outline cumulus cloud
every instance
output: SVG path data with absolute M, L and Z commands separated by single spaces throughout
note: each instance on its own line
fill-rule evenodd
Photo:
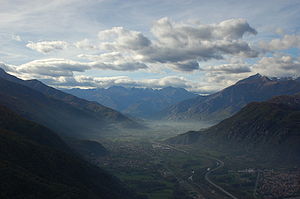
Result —
M 281 38 L 274 39 L 269 42 L 260 42 L 260 47 L 265 50 L 273 51 L 278 50 L 283 50 L 291 48 L 300 48 L 300 35 L 285 35 Z
M 144 62 L 155 63 L 161 63 L 166 64 L 175 70 L 184 71 L 189 71 L 196 70 L 200 67 L 196 64 L 200 61 L 206 61 L 212 59 L 223 59 L 223 55 L 235 55 L 247 57 L 255 57 L 259 54 L 252 49 L 248 43 L 242 39 L 245 34 L 257 34 L 256 30 L 249 25 L 245 19 L 233 19 L 224 21 L 217 24 L 200 25 L 180 24 L 175 23 L 166 18 L 162 18 L 154 23 L 151 30 L 154 37 L 152 40 L 143 35 L 141 32 L 127 30 L 122 27 L 117 27 L 99 32 L 98 36 L 103 41 L 100 46 L 103 49 L 109 51 L 116 51 L 122 53 L 131 53 L 132 56 Z
M 31 42 L 26 45 L 27 47 L 39 52 L 44 53 L 48 53 L 55 50 L 62 50 L 67 48 L 69 44 L 67 42 L 63 41 L 43 41 L 41 42 Z
M 299 59 L 291 56 L 274 54 L 274 57 L 263 57 L 254 64 L 249 64 L 248 58 L 258 57 L 258 52 L 244 39 L 244 35 L 254 35 L 258 32 L 243 19 L 232 19 L 213 24 L 176 23 L 166 18 L 162 18 L 153 23 L 150 36 L 137 31 L 129 30 L 122 27 L 115 27 L 98 32 L 99 41 L 93 42 L 87 38 L 77 42 L 53 41 L 31 42 L 26 46 L 44 54 L 56 50 L 61 50 L 70 47 L 82 50 L 94 50 L 92 55 L 86 53 L 76 56 L 80 61 L 52 58 L 36 60 L 18 66 L 6 65 L 0 66 L 23 77 L 44 79 L 52 85 L 63 86 L 104 87 L 116 85 L 159 88 L 167 86 L 176 86 L 199 91 L 216 90 L 232 84 L 238 80 L 258 72 L 270 76 L 300 76 L 300 70 Z M 137 80 L 125 76 L 109 77 L 93 77 L 83 76 L 77 74 L 93 69 L 124 71 L 133 71 L 144 69 L 161 72 L 165 67 L 182 72 L 199 71 L 200 82 L 194 82 L 179 76 L 168 76 L 164 78 Z M 262 42 L 258 45 L 263 49 L 269 51 L 282 50 L 294 47 L 300 48 L 300 37 L 296 35 L 282 35 L 282 38 L 274 39 L 268 42 Z M 200 66 L 201 62 L 206 62 L 212 60 L 222 64 L 214 65 L 208 64 Z
M 113 27 L 112 29 L 101 31 L 98 34 L 99 39 L 103 41 L 112 40 L 109 42 L 103 42 L 101 45 L 102 48 L 110 50 L 126 50 L 126 49 L 135 51 L 140 50 L 146 47 L 150 46 L 151 43 L 149 39 L 145 37 L 142 33 L 125 29 L 122 27 Z
M 249 25 L 245 19 L 232 19 L 223 21 L 217 24 L 199 24 L 194 26 L 187 24 L 177 24 L 171 21 L 167 18 L 162 18 L 154 23 L 154 25 L 152 28 L 152 32 L 159 40 L 165 44 L 172 43 L 176 45 L 181 45 L 185 46 L 189 42 L 200 40 L 208 41 L 217 40 L 228 40 L 230 41 L 240 39 L 246 34 L 257 34 L 257 31 Z
M 53 41 L 29 42 L 26 46 L 39 52 L 46 53 L 56 50 L 61 50 L 71 46 L 83 50 L 99 50 L 99 48 L 107 52 L 100 54 L 82 54 L 78 55 L 79 58 L 89 60 L 89 62 L 73 62 L 69 60 L 59 61 L 58 65 L 65 61 L 66 65 L 74 64 L 86 67 L 124 71 L 131 71 L 148 68 L 149 64 L 154 66 L 159 64 L 177 71 L 192 71 L 199 70 L 199 62 L 206 61 L 213 59 L 222 59 L 228 55 L 234 55 L 244 57 L 255 57 L 258 55 L 242 37 L 246 34 L 257 34 L 256 30 L 249 25 L 245 19 L 234 19 L 228 20 L 215 24 L 191 24 L 177 23 L 173 22 L 167 18 L 162 18 L 154 23 L 151 29 L 153 37 L 149 38 L 140 32 L 126 29 L 122 27 L 114 27 L 110 29 L 98 32 L 98 37 L 101 41 L 99 45 L 93 43 L 88 39 L 84 39 L 78 42 L 70 43 L 63 41 Z M 52 60 L 51 63 L 53 66 L 56 62 Z
M 299 57 L 297 58 L 287 55 L 276 55 L 273 57 L 264 57 L 260 59 L 257 63 L 252 66 L 253 70 L 267 76 L 282 77 L 299 77 L 300 75 L 300 61 Z

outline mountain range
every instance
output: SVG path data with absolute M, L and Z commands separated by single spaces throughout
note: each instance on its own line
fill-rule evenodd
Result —
M 0 71 L 0 104 L 5 106 L 24 117 L 30 120 L 40 123 L 65 136 L 86 137 L 93 134 L 101 134 L 102 131 L 109 129 L 116 130 L 119 128 L 133 128 L 142 127 L 137 122 L 112 109 L 106 107 L 98 103 L 87 101 L 48 86 L 37 80 L 22 80 L 6 73 L 2 68 Z
M 71 89 L 64 89 L 63 91 L 84 99 L 97 102 L 111 108 L 121 112 L 135 117 L 150 118 L 155 114 L 160 111 L 172 105 L 184 100 L 199 96 L 182 88 L 166 87 L 161 89 L 139 88 L 127 88 L 120 86 L 113 86 L 106 89 L 105 88 L 89 89 L 81 89 L 77 88 Z
M 207 146 L 211 148 L 217 148 L 221 150 L 226 149 L 233 149 L 233 151 L 240 151 L 240 150 L 258 154 L 267 162 L 267 159 L 276 160 L 286 160 L 299 163 L 300 159 L 300 93 L 292 95 L 277 96 L 267 101 L 261 102 L 254 102 L 249 104 L 243 108 L 237 113 L 231 117 L 210 128 L 198 131 L 192 131 L 169 139 L 167 142 L 174 144 L 190 144 L 198 146 Z M 264 154 L 268 154 L 267 158 Z
M 216 125 L 199 131 L 191 131 L 166 140 L 166 143 L 191 145 L 195 147 L 203 147 L 224 152 L 244 154 L 252 154 L 265 161 L 289 162 L 296 165 L 300 164 L 300 79 L 287 79 L 269 78 L 258 74 L 244 79 L 221 91 L 207 96 L 199 96 L 182 89 L 170 87 L 159 89 L 152 89 L 113 87 L 106 89 L 73 89 L 65 91 L 75 94 L 69 94 L 48 86 L 37 80 L 23 80 L 11 75 L 0 69 L 0 197 L 5 199 L 14 198 L 56 198 L 60 199 L 71 198 L 85 198 L 89 199 L 104 198 L 134 198 L 139 198 L 126 188 L 118 179 L 83 159 L 106 155 L 110 153 L 102 145 L 90 138 L 98 137 L 104 132 L 113 133 L 122 129 L 136 128 L 141 129 L 145 127 L 141 124 L 119 112 L 98 103 L 100 100 L 124 113 L 147 118 L 158 114 L 160 118 L 176 120 L 219 120 L 227 118 Z M 87 98 L 82 99 L 73 95 Z
M 180 102 L 165 109 L 158 114 L 162 118 L 169 120 L 192 120 L 197 121 L 201 120 L 208 121 L 220 121 L 231 116 L 249 103 L 252 102 L 258 102 L 266 100 L 279 95 L 291 95 L 300 92 L 300 83 L 299 78 L 295 79 L 285 78 L 286 79 L 270 78 L 257 74 L 239 81 L 235 84 L 224 89 L 216 93 L 206 96 L 200 96 Z

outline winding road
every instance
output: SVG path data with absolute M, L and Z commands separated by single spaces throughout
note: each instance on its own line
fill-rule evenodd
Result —
M 211 159 L 215 160 L 218 166 L 216 168 L 212 169 L 207 172 L 206 172 L 205 176 L 205 180 L 210 184 L 220 191 L 227 195 L 228 196 L 233 199 L 239 199 L 233 195 L 218 185 L 213 182 L 209 177 L 210 174 L 215 171 L 223 167 L 224 166 L 224 162 L 220 160 L 215 158 L 209 157 Z

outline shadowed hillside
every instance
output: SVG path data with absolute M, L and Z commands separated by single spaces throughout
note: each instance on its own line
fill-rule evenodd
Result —
M 85 137 L 89 134 L 94 133 L 101 133 L 101 131 L 112 128 L 116 130 L 118 128 L 131 128 L 142 127 L 138 123 L 113 110 L 94 102 L 90 102 L 62 92 L 53 88 L 47 86 L 36 80 L 25 81 L 5 73 L 2 69 L 0 77 L 0 104 L 4 105 L 26 118 L 42 124 L 56 131 L 65 135 L 80 136 Z
M 277 158 L 294 162 L 300 162 L 300 131 L 300 94 L 290 96 L 279 96 L 265 102 L 258 102 L 250 103 L 235 115 L 206 130 L 189 132 L 170 139 L 168 141 L 169 143 L 178 144 L 192 144 L 200 146 L 207 146 L 211 148 L 220 149 L 224 148 L 229 149 L 246 151 L 252 153 L 256 153 L 261 154 L 268 153 L 268 157 L 263 158 L 277 160 Z
M 40 125 L 22 118 L 17 115 L 6 108 L 0 106 L 0 198 L 5 199 L 13 199 L 29 198 L 36 199 L 43 198 L 47 199 L 58 198 L 87 198 L 91 199 L 102 198 L 134 198 L 136 197 L 125 189 L 119 180 L 109 174 L 74 155 L 71 151 L 58 136 L 48 129 Z

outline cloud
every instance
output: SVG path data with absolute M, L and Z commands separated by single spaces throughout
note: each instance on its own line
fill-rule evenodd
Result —
M 122 27 L 112 27 L 114 28 L 102 31 L 101 30 L 98 34 L 99 39 L 103 41 L 109 40 L 113 40 L 110 42 L 103 42 L 101 45 L 102 48 L 115 51 L 116 50 L 127 50 L 125 49 L 136 51 L 140 50 L 151 45 L 151 43 L 149 39 L 145 37 L 142 33 L 135 31 L 125 29 Z
M 268 41 L 265 48 L 267 52 L 299 47 L 297 32 L 297 27 L 299 23 L 299 4 L 297 0 L 289 1 L 249 1 L 241 3 L 236 0 L 231 4 L 221 1 L 192 1 L 188 3 L 184 1 L 151 1 L 118 3 L 105 1 L 84 1 L 74 0 L 52 1 L 39 0 L 25 1 L 16 1 L 3 1 L 0 7 L 0 25 L 1 29 L 0 38 L 5 50 L 0 51 L 0 57 L 4 62 L 18 64 L 34 60 L 48 59 L 53 52 L 60 53 L 58 57 L 64 58 L 63 64 L 69 60 L 81 65 L 83 72 L 78 72 L 65 68 L 61 72 L 59 68 L 52 67 L 48 75 L 52 78 L 60 78 L 56 81 L 71 82 L 74 74 L 92 74 L 89 68 L 100 67 L 96 74 L 102 74 L 101 71 L 114 69 L 121 71 L 132 71 L 148 67 L 146 77 L 152 76 L 156 72 L 166 76 L 169 71 L 173 75 L 181 76 L 182 72 L 195 72 L 183 75 L 192 77 L 203 84 L 194 88 L 203 88 L 204 83 L 207 89 L 210 86 L 224 87 L 229 82 L 248 74 L 248 63 L 251 70 L 258 72 L 269 74 L 273 73 L 270 59 L 269 62 L 271 71 L 265 71 L 262 64 L 253 69 L 252 64 L 261 58 L 248 60 L 247 57 L 256 57 L 257 53 L 250 42 L 261 40 Z M 35 44 L 47 40 L 60 40 L 68 43 L 67 50 L 60 50 L 51 47 L 48 54 L 39 46 L 41 54 L 23 48 L 22 44 L 28 40 Z M 232 63 L 225 60 L 231 57 L 246 58 L 244 63 Z M 36 68 L 34 73 L 21 73 L 29 78 L 38 76 L 40 68 Z M 291 74 L 291 70 L 274 69 L 278 75 Z M 24 42 L 14 42 L 12 34 L 19 34 Z M 299 55 L 299 48 L 286 51 L 295 57 Z M 170 16 L 170 18 L 184 20 L 180 22 L 164 18 L 157 20 L 157 16 Z M 270 32 L 280 27 L 276 32 L 278 38 L 274 39 Z M 282 68 L 283 62 L 278 60 L 273 62 Z M 94 37 L 98 30 L 102 30 L 97 40 Z M 139 70 L 139 73 L 130 73 L 130 75 L 142 76 Z M 247 37 L 256 34 L 256 28 L 260 33 L 255 37 Z M 241 16 L 248 20 L 240 19 L 229 19 Z M 292 64 L 297 63 L 297 58 L 293 58 Z M 286 30 L 290 35 L 286 36 L 282 29 Z M 70 76 L 59 76 L 55 70 L 62 74 Z M 106 74 L 116 74 L 111 71 L 107 71 Z M 18 67 L 10 66 L 10 71 Z M 112 25 L 124 27 L 111 28 Z M 265 40 L 271 36 L 272 41 Z M 214 84 L 218 79 L 221 83 Z M 66 69 L 72 73 L 65 73 Z M 20 40 L 16 35 L 15 40 Z M 28 70 L 34 69 L 27 66 Z M 152 22 L 152 28 L 148 27 Z M 36 38 L 45 39 L 40 41 Z M 77 41 L 76 38 L 83 38 Z M 201 18 L 201 23 L 197 20 Z M 72 66 L 73 64 L 65 63 Z
M 13 65 L 8 64 L 4 63 L 1 63 L 0 61 L 0 68 L 1 68 L 6 71 L 11 72 L 15 72 L 16 70 L 15 71 L 15 66 Z
M 212 66 L 208 66 L 204 68 L 202 68 L 203 71 L 214 72 L 229 74 L 247 73 L 252 71 L 250 66 L 251 66 L 250 64 L 240 63 L 230 63 L 228 64 L 224 64 Z
M 251 75 L 256 74 L 252 72 L 244 73 L 220 73 L 216 72 L 214 73 L 206 73 L 204 78 L 208 85 L 212 85 L 212 87 L 211 89 L 216 91 L 219 90 L 223 89 L 234 84 L 238 81 L 245 78 L 249 77 Z
M 245 78 L 256 73 L 259 73 L 266 76 L 273 77 L 300 77 L 300 57 L 296 58 L 288 55 L 276 54 L 272 57 L 263 57 L 254 64 L 249 64 L 241 62 L 224 64 L 218 65 L 208 66 L 201 68 L 205 73 L 204 75 L 205 77 L 203 82 L 207 82 L 211 84 L 216 88 L 220 89 L 233 84 L 237 81 Z
M 95 77 L 79 75 L 72 78 L 62 78 L 53 80 L 46 80 L 48 84 L 55 86 L 67 88 L 79 87 L 80 88 L 107 88 L 113 86 L 135 87 L 146 88 L 162 88 L 170 86 L 175 87 L 184 88 L 191 91 L 196 92 L 210 93 L 221 88 L 214 85 L 205 83 L 197 82 L 192 81 L 180 76 L 168 76 L 160 78 L 142 79 L 137 80 L 126 76 L 101 77 Z
M 37 78 L 42 80 L 46 83 L 54 86 L 63 87 L 82 87 L 86 88 L 105 87 L 109 87 L 114 85 L 118 85 L 132 87 L 139 87 L 160 88 L 168 86 L 181 87 L 192 91 L 207 92 L 216 91 L 233 84 L 237 81 L 255 73 L 260 73 L 264 75 L 280 77 L 293 76 L 295 77 L 300 76 L 300 59 L 285 55 L 277 55 L 274 57 L 264 57 L 254 64 L 249 64 L 236 61 L 226 64 L 214 65 L 210 65 L 200 69 L 204 72 L 204 76 L 197 81 L 193 81 L 187 78 L 179 76 L 170 76 L 154 79 L 133 79 L 127 76 L 101 77 L 92 77 L 84 75 L 79 75 L 77 74 L 88 70 L 106 67 L 110 66 L 103 63 L 106 58 L 109 62 L 121 55 L 118 53 L 108 53 L 106 54 L 99 55 L 91 62 L 78 62 L 70 60 L 60 59 L 51 59 L 37 60 L 16 66 L 0 63 L 0 67 L 22 78 L 28 79 L 33 78 Z M 132 66 L 122 66 L 125 67 L 133 67 Z
M 174 70 L 185 71 L 193 71 L 199 69 L 199 65 L 198 61 L 193 60 L 190 60 L 186 61 L 182 61 L 170 64 L 170 67 L 176 69 Z
M 88 82 L 92 83 L 91 86 L 102 87 L 107 87 L 115 85 L 126 86 L 144 87 L 155 88 L 160 88 L 168 86 L 175 86 L 184 87 L 184 88 L 188 87 L 187 80 L 182 77 L 173 76 L 169 76 L 158 79 L 151 79 L 135 80 L 130 78 L 126 76 L 108 77 L 94 77 L 78 76 L 74 78 L 79 82 Z
M 91 61 L 93 61 L 88 64 L 92 66 L 92 67 L 97 68 L 107 69 L 121 71 L 135 71 L 141 69 L 147 69 L 148 67 L 146 64 L 135 59 L 131 56 L 125 56 L 118 52 L 112 52 L 110 53 L 105 53 L 97 55 L 93 55 L 83 54 L 78 55 L 79 58 L 86 59 Z
M 260 42 L 260 47 L 265 50 L 272 51 L 279 50 L 283 50 L 291 48 L 300 48 L 300 35 L 285 35 L 281 38 L 274 39 L 269 42 Z
M 25 77 L 31 76 L 31 78 L 58 77 L 68 77 L 73 76 L 73 72 L 84 72 L 88 70 L 95 69 L 107 70 L 128 71 L 133 71 L 141 69 L 146 69 L 149 67 L 142 63 L 128 60 L 125 58 L 121 59 L 109 60 L 109 62 L 106 62 L 105 59 L 88 62 L 83 62 L 70 60 L 66 59 L 50 58 L 46 59 L 36 60 L 17 66 L 5 64 L 4 63 L 3 68 L 7 69 L 12 72 L 18 73 L 19 74 L 27 76 Z M 109 56 L 104 54 L 103 57 Z
M 297 58 L 287 55 L 276 55 L 273 57 L 264 57 L 260 59 L 257 63 L 252 66 L 253 70 L 254 71 L 262 74 L 267 76 L 276 77 L 299 77 L 300 75 L 300 61 L 299 57 Z
M 256 30 L 249 25 L 245 19 L 233 19 L 224 21 L 217 24 L 200 25 L 180 24 L 175 23 L 166 18 L 162 18 L 154 23 L 151 29 L 154 38 L 151 40 L 139 32 L 135 31 L 127 30 L 121 27 L 117 27 L 99 32 L 98 36 L 103 41 L 100 46 L 103 49 L 109 51 L 116 51 L 122 53 L 130 53 L 144 62 L 155 63 L 165 63 L 172 68 L 179 71 L 191 71 L 199 69 L 197 62 L 206 61 L 213 59 L 223 59 L 223 55 L 236 55 L 246 57 L 255 57 L 259 54 L 252 49 L 247 42 L 243 40 L 243 36 L 247 34 L 257 34 Z
M 74 45 L 75 47 L 83 50 L 93 50 L 98 48 L 96 46 L 92 44 L 90 40 L 85 38 L 86 39 L 84 39 L 80 41 L 75 42 Z
M 27 47 L 39 52 L 44 53 L 48 53 L 55 50 L 62 50 L 67 48 L 69 44 L 67 42 L 63 41 L 43 41 L 41 42 L 31 42 L 26 45 Z
M 141 80 L 140 79 L 139 84 L 146 87 L 155 88 L 160 88 L 169 86 L 185 88 L 190 88 L 191 86 L 191 82 L 190 82 L 186 79 L 184 77 L 172 76 L 168 76 L 158 79 L 149 79 Z
M 88 60 L 93 61 L 99 61 L 108 62 L 112 62 L 123 59 L 124 61 L 125 57 L 120 53 L 118 52 L 111 52 L 109 53 L 104 53 L 95 55 L 85 54 L 81 54 L 77 56 L 77 57 Z M 126 57 L 126 58 L 130 58 L 131 57 Z
M 113 86 L 137 87 L 156 88 L 161 88 L 169 86 L 177 87 L 186 88 L 190 89 L 194 87 L 192 82 L 188 80 L 183 77 L 175 76 L 167 76 L 162 78 L 152 79 L 145 79 L 139 80 L 133 79 L 127 76 L 102 77 L 92 77 L 88 76 L 78 75 L 79 76 L 74 76 L 74 78 L 69 79 L 71 78 L 56 79 L 56 81 L 51 83 L 57 85 L 67 87 L 85 87 L 92 88 L 90 87 L 99 88 L 105 88 Z
M 54 77 L 65 76 L 73 76 L 73 72 L 83 72 L 92 68 L 89 64 L 78 62 L 70 60 L 62 59 L 50 58 L 52 59 L 48 59 L 36 60 L 20 65 L 16 67 L 16 71 L 20 73 L 33 74 L 31 75 L 40 76 Z
M 246 34 L 257 34 L 257 31 L 249 25 L 245 19 L 232 19 L 223 21 L 217 24 L 200 24 L 196 25 L 182 24 L 177 24 L 171 21 L 167 18 L 162 18 L 154 23 L 154 25 L 151 30 L 154 35 L 160 40 L 158 41 L 165 43 L 165 44 L 172 43 L 176 45 L 181 45 L 185 46 L 190 42 L 200 40 L 206 41 L 219 40 L 226 40 L 230 41 L 240 39 Z
M 20 78 L 25 79 L 29 79 L 36 78 L 51 86 L 65 88 L 72 88 L 76 87 L 83 88 L 105 88 L 113 86 L 138 87 L 147 88 L 162 88 L 170 86 L 176 87 L 185 88 L 189 90 L 197 92 L 201 91 L 208 92 L 216 88 L 212 85 L 210 85 L 199 82 L 195 82 L 184 77 L 178 76 L 168 76 L 160 78 L 140 79 L 134 79 L 130 77 L 126 76 L 99 77 L 95 77 L 83 75 L 74 74 L 74 72 L 81 72 L 89 69 L 90 68 L 85 68 L 80 65 L 76 67 L 76 63 L 70 61 L 69 65 L 65 63 L 65 60 L 54 60 L 53 58 L 52 63 L 60 62 L 61 64 L 59 68 L 56 68 L 58 64 L 52 65 L 50 60 L 44 61 L 39 60 L 29 63 L 26 65 L 15 66 L 2 63 L 0 63 L 0 67 L 4 69 L 8 72 Z M 61 68 L 68 69 L 72 64 L 72 69 L 66 71 Z M 42 64 L 44 68 L 41 67 Z
M 140 79 L 134 79 L 127 76 L 98 77 L 87 76 L 83 75 L 77 75 L 66 77 L 45 77 L 40 79 L 47 84 L 55 87 L 64 88 L 107 88 L 113 86 L 135 87 L 146 88 L 162 88 L 170 86 L 175 87 L 184 88 L 191 91 L 195 92 L 210 93 L 224 88 L 224 85 L 230 85 L 234 83 L 238 80 L 248 76 L 242 75 L 244 76 L 235 75 L 233 80 L 226 79 L 226 77 L 219 74 L 220 75 L 215 76 L 207 77 L 205 82 L 201 81 L 193 81 L 181 76 L 168 76 L 160 78 Z
M 254 73 L 252 70 L 252 65 L 244 62 L 244 60 L 239 58 L 230 58 L 226 61 L 229 63 L 220 64 L 216 65 L 209 65 L 201 67 L 200 70 L 204 73 L 204 77 L 201 82 L 207 82 L 207 89 L 213 90 L 215 91 L 220 90 L 233 84 L 238 81 L 238 80 L 243 79 L 253 74 Z

